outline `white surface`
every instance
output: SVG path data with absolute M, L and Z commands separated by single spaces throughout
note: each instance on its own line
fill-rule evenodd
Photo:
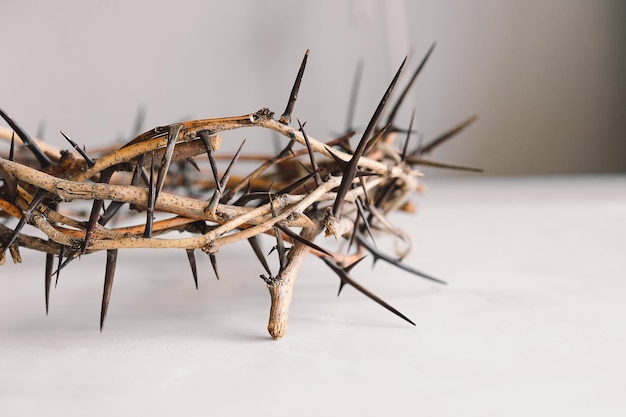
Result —
M 200 258 L 200 291 L 194 291 L 184 252 L 121 252 L 107 323 L 102 334 L 97 331 L 104 259 L 101 255 L 88 256 L 64 270 L 58 289 L 52 291 L 51 314 L 45 318 L 43 304 L 43 255 L 23 250 L 25 264 L 0 266 L 0 415 L 7 416 L 45 414 L 49 416 L 172 415 L 259 415 L 596 416 L 626 416 L 626 257 L 626 176 L 554 178 L 429 180 L 430 191 L 416 198 L 421 212 L 415 217 L 397 216 L 394 221 L 406 223 L 415 237 L 415 248 L 407 262 L 449 281 L 448 287 L 437 286 L 382 265 L 360 265 L 353 273 L 362 283 L 413 319 L 418 326 L 411 327 L 348 287 L 336 298 L 337 279 L 319 260 L 309 259 L 297 283 L 288 336 L 279 342 L 270 340 L 265 330 L 270 297 L 258 276 L 262 270 L 244 246 L 223 251 L 219 258 L 222 281 L 214 281 L 207 258 Z

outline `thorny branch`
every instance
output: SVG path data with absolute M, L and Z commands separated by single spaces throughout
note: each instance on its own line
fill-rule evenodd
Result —
M 307 253 L 321 258 L 340 279 L 340 290 L 347 284 L 411 324 L 411 320 L 358 283 L 348 272 L 368 252 L 375 260 L 382 259 L 412 274 L 437 282 L 441 281 L 402 262 L 402 258 L 411 247 L 407 233 L 392 225 L 386 215 L 393 210 L 410 210 L 406 199 L 422 187 L 419 164 L 457 169 L 473 169 L 423 160 L 422 156 L 461 131 L 477 117 L 472 117 L 424 146 L 409 152 L 408 145 L 412 130 L 412 119 L 404 143 L 394 143 L 400 130 L 395 127 L 397 111 L 432 51 L 432 46 L 394 104 L 384 126 L 379 126 L 379 121 L 403 69 L 404 62 L 386 91 L 353 152 L 349 142 L 353 132 L 327 142 L 317 139 L 304 130 L 304 122 L 293 128 L 290 123 L 309 54 L 307 50 L 290 94 L 286 109 L 278 121 L 268 108 L 240 116 L 187 121 L 154 128 L 138 135 L 123 146 L 92 154 L 61 132 L 76 152 L 61 150 L 28 135 L 21 126 L 0 109 L 0 115 L 11 129 L 0 127 L 0 138 L 10 141 L 10 151 L 0 157 L 0 216 L 18 223 L 13 229 L 0 222 L 0 262 L 4 262 L 7 250 L 15 262 L 21 262 L 19 248 L 23 247 L 46 253 L 45 284 L 47 313 L 52 276 L 81 255 L 106 250 L 107 256 L 100 324 L 102 328 L 109 305 L 119 249 L 135 248 L 184 248 L 197 288 L 198 279 L 195 249 L 200 249 L 210 257 L 212 266 L 217 277 L 216 255 L 220 247 L 247 239 L 266 273 L 262 275 L 272 296 L 268 331 L 275 340 L 286 335 L 289 306 L 297 274 Z M 226 157 L 220 150 L 223 141 L 220 132 L 252 127 L 274 131 L 287 140 L 285 148 L 275 156 L 245 155 L 243 142 L 222 175 L 218 165 Z M 388 234 L 403 242 L 405 248 L 395 257 L 380 250 L 372 239 L 378 234 Z M 258 239 L 262 235 L 274 236 L 279 263 L 278 271 L 274 276 Z M 349 243 L 347 251 L 313 243 L 322 230 L 326 235 Z M 235 168 L 242 172 L 241 161 L 258 161 L 259 165 L 244 175 L 234 174 Z M 108 226 L 116 218 L 145 219 L 128 226 Z M 350 130 L 357 96 L 355 81 L 348 118 Z M 32 236 L 23 231 L 27 225 L 43 232 L 47 240 Z M 81 203 L 92 203 L 87 218 Z M 140 131 L 143 111 L 138 118 L 136 132 Z M 55 255 L 58 259 L 57 271 L 52 267 Z M 185 232 L 182 237 L 170 232 Z

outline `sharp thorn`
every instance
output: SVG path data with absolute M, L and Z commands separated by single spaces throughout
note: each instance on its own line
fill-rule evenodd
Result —
M 41 168 L 46 168 L 53 164 L 52 162 L 36 143 L 26 132 L 20 125 L 11 118 L 0 108 L 0 115 L 9 125 L 21 139 L 24 144 L 28 147 L 40 164 Z
M 265 270 L 269 276 L 272 276 L 269 266 L 258 241 L 258 236 L 254 236 L 250 238 L 249 237 L 248 241 L 252 247 L 255 254 Z
M 115 273 L 118 250 L 116 248 L 111 250 L 107 250 L 107 257 L 106 264 L 105 277 L 102 300 L 100 322 L 100 332 L 102 332 L 103 327 L 106 317 L 108 310 L 114 277 Z
M 334 263 L 323 257 L 322 259 L 339 277 L 341 281 L 340 284 L 340 290 L 346 285 L 350 285 L 358 291 L 378 304 L 402 319 L 415 326 L 415 323 L 406 316 L 392 306 L 352 279 L 346 271 L 345 269 L 341 268 Z
M 315 179 L 316 186 L 320 186 L 322 182 L 321 178 L 319 174 L 319 168 L 316 161 L 314 152 L 313 151 L 307 134 L 304 129 L 304 125 L 297 119 L 299 125 L 299 129 L 303 135 L 308 153 L 312 169 L 315 173 L 314 177 Z
M 54 255 L 50 253 L 46 253 L 45 274 L 44 291 L 45 289 L 45 305 L 46 315 L 48 315 L 49 309 L 49 299 L 51 286 L 53 267 L 54 259 Z
M 371 246 L 365 240 L 358 236 L 357 239 L 360 245 L 364 247 L 371 253 L 374 258 L 374 262 L 381 259 L 388 263 L 412 274 L 440 284 L 446 285 L 446 282 L 443 281 L 428 274 L 422 272 L 404 263 L 399 260 L 395 259 L 388 255 L 383 253 L 376 248 Z
M 478 115 L 473 115 L 439 136 L 426 145 L 421 149 L 421 154 L 427 154 L 431 152 L 440 145 L 458 134 L 471 124 L 479 119 Z
M 401 157 L 401 161 L 405 161 L 407 157 L 407 152 L 413 125 L 415 116 L 415 109 L 413 109 L 406 138 L 403 147 Z
M 154 209 L 155 201 L 156 197 L 154 176 L 155 172 L 154 163 L 154 154 L 152 154 L 151 160 L 150 173 L 148 194 L 146 226 L 144 231 L 143 238 L 149 238 L 152 236 L 152 232 L 154 217 Z
M 91 168 L 95 165 L 95 161 L 87 154 L 87 152 L 71 139 L 61 130 L 60 133 L 81 156 L 85 161 L 87 165 Z
M 375 127 L 391 93 L 392 92 L 406 62 L 405 58 L 395 75 L 378 105 L 350 161 L 344 170 L 341 183 L 338 189 L 332 211 L 335 216 L 338 217 L 346 195 L 350 188 L 356 173 L 359 161 L 364 152 L 370 135 Z
M 309 49 L 307 49 L 304 56 L 299 69 L 296 79 L 292 88 L 286 108 L 284 112 L 281 116 L 279 120 L 280 123 L 287 125 L 291 122 L 291 114 L 295 105 L 297 98 L 301 82 L 304 72 L 309 54 Z
M 210 261 L 217 280 L 220 280 L 217 264 L 217 260 L 215 254 L 211 254 L 213 253 L 209 254 Z
M 198 289 L 198 282 L 197 267 L 196 260 L 194 252 L 194 249 L 186 249 L 187 256 L 190 266 L 192 272 L 193 278 L 195 284 L 195 288 Z
M 401 105 L 405 99 L 408 92 L 412 86 L 417 77 L 421 72 L 433 51 L 437 43 L 433 43 L 419 65 L 415 71 L 412 75 L 407 85 L 402 92 L 393 107 L 389 115 L 387 120 L 387 124 L 393 125 L 394 120 Z

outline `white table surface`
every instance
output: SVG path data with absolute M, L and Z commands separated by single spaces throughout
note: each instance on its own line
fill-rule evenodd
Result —
M 86 256 L 63 271 L 58 287 L 52 291 L 50 316 L 45 317 L 43 297 L 43 254 L 22 250 L 24 264 L 0 266 L 0 416 L 223 415 L 317 416 L 321 415 L 528 416 L 626 416 L 626 176 L 506 178 L 471 177 L 426 180 L 430 190 L 414 199 L 420 207 L 417 216 L 397 215 L 393 220 L 413 232 L 415 248 L 406 262 L 450 282 L 447 287 L 435 285 L 380 263 L 373 271 L 367 261 L 352 271 L 358 280 L 417 322 L 413 328 L 347 286 L 340 298 L 335 297 L 338 280 L 319 259 L 308 258 L 297 282 L 287 338 L 271 341 L 265 330 L 270 298 L 258 274 L 263 272 L 246 245 L 224 249 L 218 257 L 222 281 L 214 280 L 208 258 L 199 256 L 200 290 L 194 290 L 184 251 L 121 251 L 105 332 L 97 331 L 105 255 Z

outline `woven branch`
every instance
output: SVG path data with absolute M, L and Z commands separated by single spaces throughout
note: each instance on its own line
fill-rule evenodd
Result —
M 103 250 L 108 251 L 100 323 L 102 329 L 110 299 L 118 250 L 134 248 L 185 248 L 197 288 L 197 272 L 194 250 L 199 249 L 208 255 L 217 275 L 216 254 L 221 247 L 247 239 L 266 272 L 261 276 L 270 290 L 271 304 L 268 332 L 276 339 L 286 335 L 289 306 L 297 274 L 307 253 L 322 258 L 340 280 L 340 292 L 346 283 L 411 324 L 410 319 L 362 286 L 349 275 L 350 269 L 367 253 L 421 277 L 437 282 L 442 282 L 400 261 L 410 249 L 410 236 L 388 220 L 387 215 L 394 210 L 413 211 L 408 197 L 422 187 L 419 164 L 466 169 L 425 160 L 422 155 L 456 134 L 476 118 L 472 118 L 435 139 L 427 146 L 408 151 L 408 144 L 412 131 L 412 121 L 406 134 L 396 127 L 394 118 L 398 107 L 431 53 L 431 48 L 395 104 L 384 126 L 380 126 L 379 120 L 404 65 L 397 72 L 354 151 L 349 141 L 351 134 L 325 142 L 309 135 L 298 119 L 298 129 L 289 125 L 308 55 L 307 51 L 290 95 L 286 110 L 277 121 L 270 110 L 264 109 L 241 116 L 187 121 L 148 130 L 117 149 L 109 148 L 97 155 L 91 155 L 63 134 L 76 151 L 70 152 L 32 138 L 4 111 L 0 112 L 11 129 L 0 128 L 0 137 L 10 143 L 10 150 L 0 157 L 0 216 L 15 219 L 17 226 L 0 225 L 0 262 L 4 262 L 7 249 L 15 262 L 20 262 L 19 248 L 23 247 L 46 253 L 46 313 L 48 308 L 54 258 L 58 257 L 57 280 L 61 269 L 80 256 Z M 252 127 L 274 131 L 285 139 L 285 148 L 279 154 L 266 157 L 241 153 L 226 156 L 220 151 L 223 140 L 219 132 Z M 273 274 L 258 241 L 258 235 L 267 235 L 276 241 L 279 270 Z M 404 246 L 396 256 L 385 254 L 371 240 L 381 234 L 391 235 Z M 314 241 L 321 232 L 347 243 L 338 249 L 336 244 L 318 246 Z M 244 175 L 232 173 L 236 164 L 243 159 L 260 164 Z M 27 224 L 46 234 L 47 240 L 24 233 Z M 111 220 L 121 218 L 130 226 L 110 227 Z M 80 214 L 86 201 L 92 205 L 88 218 Z M 231 160 L 228 168 L 220 171 L 217 160 Z

